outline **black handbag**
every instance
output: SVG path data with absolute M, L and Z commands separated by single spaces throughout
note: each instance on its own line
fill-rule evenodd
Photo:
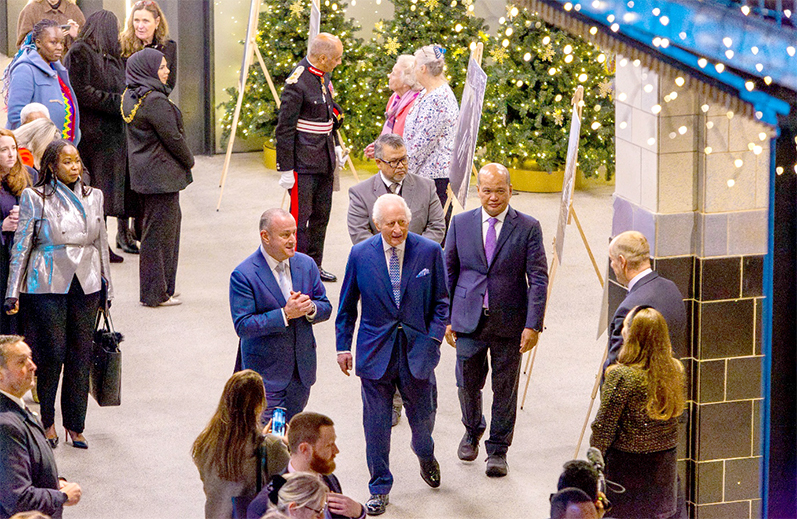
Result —
M 90 371 L 90 393 L 100 406 L 119 406 L 121 402 L 121 385 L 122 355 L 119 346 L 123 339 L 123 334 L 114 331 L 107 305 L 98 311 L 93 339 L 93 356 Z

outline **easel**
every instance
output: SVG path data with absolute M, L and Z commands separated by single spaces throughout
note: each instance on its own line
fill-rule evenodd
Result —
M 557 235 L 561 237 L 559 244 L 554 237 L 552 262 L 549 271 L 549 276 L 546 300 L 546 308 L 550 298 L 558 266 L 561 261 L 561 255 L 558 251 L 562 249 L 564 240 L 564 227 L 574 220 L 586 250 L 591 261 L 601 286 L 604 287 L 604 281 L 585 234 L 578 218 L 573 201 L 573 189 L 575 178 L 575 171 L 578 147 L 577 140 L 574 148 L 568 150 L 565 180 L 563 187 L 563 205 L 564 211 L 560 212 L 559 231 Z M 535 347 L 527 359 L 524 373 L 528 373 L 520 408 L 524 407 L 536 355 L 539 347 Z M 573 120 L 578 119 L 580 128 L 580 122 L 582 117 L 583 101 L 583 87 L 579 85 L 572 99 L 573 111 Z M 593 400 L 598 388 L 599 377 L 593 390 Z M 590 413 L 592 405 L 590 403 Z
M 443 214 L 446 215 L 454 201 L 457 200 L 457 195 L 454 193 L 450 183 L 449 183 L 446 190 L 447 198 L 443 208 Z M 482 42 L 478 42 L 471 54 L 471 59 L 474 59 L 481 67 L 483 56 L 483 50 L 484 46 Z M 471 168 L 473 175 L 478 176 L 478 172 L 471 160 Z M 468 175 L 468 186 L 470 183 L 470 179 Z
M 238 125 L 248 74 L 254 57 L 256 56 L 267 82 L 278 109 L 281 103 L 275 87 L 256 42 L 258 17 L 261 0 L 251 0 L 244 52 L 244 58 L 238 85 L 239 92 L 233 116 L 232 126 L 219 186 L 221 190 L 217 205 L 216 211 L 219 211 L 222 199 Z M 340 131 L 337 131 L 338 141 L 343 149 L 343 153 L 347 156 L 347 161 L 355 178 L 359 183 L 359 178 L 341 136 Z M 287 189 L 282 200 L 281 206 L 284 204 L 287 194 Z

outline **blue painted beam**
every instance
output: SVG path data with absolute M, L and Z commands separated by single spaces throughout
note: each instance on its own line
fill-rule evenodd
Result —
M 659 0 L 542 0 L 549 4 L 556 4 L 567 11 L 577 10 L 579 14 L 622 34 L 631 35 L 642 44 L 659 49 L 678 46 L 687 51 L 715 62 L 720 62 L 756 77 L 762 78 L 769 77 L 774 82 L 797 92 L 797 30 L 752 16 L 745 16 L 739 7 L 729 7 L 723 3 L 692 0 L 663 1 Z

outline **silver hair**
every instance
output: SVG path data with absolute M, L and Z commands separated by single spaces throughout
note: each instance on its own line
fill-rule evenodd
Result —
M 378 159 L 383 159 L 383 150 L 384 146 L 388 146 L 393 149 L 397 149 L 406 146 L 404 140 L 399 134 L 387 133 L 379 136 L 374 143 L 374 157 Z
M 436 45 L 427 45 L 415 51 L 414 55 L 416 59 L 415 62 L 415 69 L 418 69 L 425 64 L 429 73 L 433 77 L 441 76 L 443 74 L 445 67 L 445 60 L 443 54 L 437 59 L 435 52 Z
M 412 90 L 419 90 L 422 88 L 415 75 L 415 68 L 416 58 L 412 55 L 405 54 L 398 57 L 396 63 L 401 69 L 401 76 L 402 82 Z
M 285 475 L 286 481 L 279 491 L 278 496 L 277 510 L 283 513 L 288 513 L 289 504 L 294 503 L 298 507 L 306 507 L 316 509 L 320 509 L 324 507 L 328 490 L 327 486 L 320 477 L 315 474 L 304 472 L 295 472 Z
M 40 112 L 44 114 L 49 119 L 50 115 L 48 108 L 44 105 L 40 103 L 34 102 L 35 103 L 30 103 L 23 107 L 20 113 L 20 121 L 23 126 L 27 121 L 28 116 L 33 113 Z
M 288 212 L 281 208 L 271 208 L 262 213 L 259 224 L 259 231 L 269 230 L 273 221 L 277 216 L 286 217 L 293 219 L 293 216 Z
M 373 207 L 372 216 L 374 222 L 380 225 L 383 223 L 383 219 L 385 207 L 393 202 L 399 204 L 403 207 L 408 224 L 411 220 L 412 214 L 405 200 L 401 196 L 394 194 L 384 194 L 376 199 Z
M 23 147 L 29 150 L 34 158 L 34 163 L 35 167 L 39 168 L 41 158 L 48 145 L 55 140 L 60 137 L 60 131 L 49 118 L 40 118 L 19 127 L 13 131 L 19 147 Z
M 15 345 L 20 342 L 24 341 L 24 337 L 17 335 L 0 335 L 0 367 L 5 368 L 7 367 L 9 359 L 9 351 L 10 347 Z
M 324 56 L 331 57 L 335 54 L 336 48 L 336 44 L 340 41 L 337 37 L 328 33 L 321 33 L 314 37 L 309 46 L 307 55 L 315 57 Z
M 482 173 L 488 166 L 493 166 L 497 169 L 499 173 L 501 173 L 506 176 L 506 181 L 507 185 L 511 185 L 511 179 L 509 170 L 503 165 L 498 163 L 491 163 L 484 166 L 478 171 L 477 178 L 477 186 L 480 185 L 480 181 Z

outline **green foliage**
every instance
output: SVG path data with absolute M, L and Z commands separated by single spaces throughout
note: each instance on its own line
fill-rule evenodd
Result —
M 298 62 L 306 56 L 309 26 L 310 0 L 271 0 L 263 8 L 259 14 L 257 44 L 279 96 L 286 79 Z M 321 32 L 329 32 L 339 37 L 344 45 L 344 61 L 335 70 L 332 78 L 336 101 L 344 107 L 350 88 L 345 80 L 351 72 L 365 57 L 362 39 L 353 36 L 360 26 L 352 19 L 344 19 L 344 12 L 347 5 L 343 0 L 321 0 Z M 237 133 L 243 137 L 260 136 L 273 140 L 278 114 L 275 101 L 256 57 L 249 71 Z M 238 90 L 235 86 L 226 90 L 231 99 L 220 105 L 226 110 L 221 122 L 224 140 L 229 137 Z
M 489 76 L 479 140 L 487 160 L 521 165 L 524 161 L 533 160 L 545 170 L 561 169 L 566 161 L 573 95 L 580 84 L 585 88 L 579 156 L 579 166 L 586 176 L 594 176 L 604 169 L 607 179 L 614 174 L 614 105 L 611 95 L 612 75 L 605 66 L 609 57 L 593 45 L 545 23 L 524 8 L 500 26 L 497 34 L 491 38 L 489 57 L 485 66 Z

